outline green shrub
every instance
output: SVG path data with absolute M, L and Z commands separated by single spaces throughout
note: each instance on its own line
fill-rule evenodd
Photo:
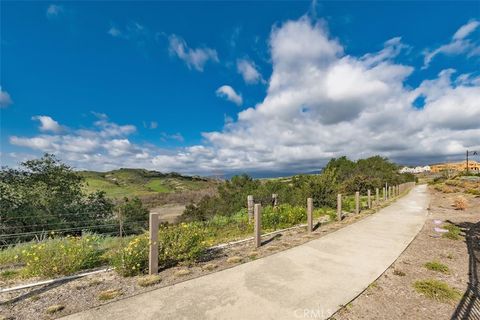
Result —
M 205 232 L 198 223 L 181 223 L 183 224 L 172 226 L 165 226 L 160 229 L 158 238 L 159 256 L 159 267 L 164 268 L 174 266 L 180 262 L 197 260 L 204 251 L 206 247 L 205 236 Z M 149 235 L 147 233 L 134 237 L 124 245 L 121 245 L 113 249 L 108 255 L 111 264 L 120 275 L 127 276 L 132 276 L 145 273 L 148 267 L 149 241 Z
M 5 270 L 0 272 L 0 279 L 5 280 L 13 279 L 14 278 L 18 276 L 19 272 L 18 270 Z
M 200 223 L 183 223 L 176 226 L 160 228 L 159 237 L 159 265 L 163 267 L 169 267 L 183 261 L 194 261 L 203 253 L 206 248 L 205 237 L 205 232 Z
M 108 254 L 111 266 L 114 266 L 116 272 L 124 276 L 132 276 L 144 273 L 148 267 L 149 241 L 149 237 L 147 233 L 134 237 L 123 245 L 118 246 L 113 248 Z
M 94 235 L 85 235 L 81 237 L 73 237 L 69 236 L 62 238 L 56 238 L 47 240 L 24 247 L 19 258 L 24 261 L 25 265 L 23 273 L 28 276 L 32 276 L 49 277 L 59 275 L 67 275 L 82 270 L 97 267 L 101 265 L 103 261 L 101 257 L 103 252 L 100 247 L 101 237 Z
M 306 220 L 306 210 L 304 207 L 296 206 L 292 206 L 288 204 L 282 204 L 275 208 L 271 207 L 264 207 L 262 214 L 262 227 L 266 230 L 274 230 L 282 228 L 290 227 L 300 223 Z
M 443 228 L 448 230 L 448 232 L 443 234 L 443 237 L 446 238 L 453 240 L 459 240 L 460 238 L 461 229 L 455 225 L 451 224 L 446 224 L 448 225 L 443 226 Z
M 428 262 L 423 266 L 429 270 L 435 271 L 443 273 L 448 273 L 449 271 L 449 267 L 437 261 L 431 261 L 433 262 Z
M 480 189 L 472 189 L 474 188 L 466 190 L 466 193 L 478 196 L 480 196 Z
M 433 279 L 422 280 L 416 281 L 413 285 L 414 289 L 418 292 L 422 294 L 431 299 L 442 302 L 447 302 L 454 301 L 458 300 L 461 296 L 460 292 L 456 289 L 452 288 L 445 282 Z

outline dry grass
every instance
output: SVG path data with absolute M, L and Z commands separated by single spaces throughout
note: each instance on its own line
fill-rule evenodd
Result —
M 405 272 L 402 271 L 398 269 L 395 269 L 393 272 L 394 275 L 398 276 L 402 276 L 402 277 L 406 275 Z
M 459 196 L 454 199 L 454 203 L 453 206 L 458 210 L 463 210 L 467 209 L 468 205 L 467 201 L 464 197 L 460 196 Z
M 158 275 L 148 275 L 146 276 L 141 277 L 137 280 L 137 284 L 142 287 L 146 287 L 154 285 L 160 282 L 161 281 L 161 277 Z
M 204 270 L 211 271 L 217 268 L 218 266 L 216 264 L 212 263 L 209 263 L 205 265 L 201 268 Z
M 65 307 L 64 305 L 53 305 L 46 308 L 45 312 L 48 314 L 53 314 L 58 312 L 66 308 Z
M 242 261 L 242 257 L 238 256 L 231 256 L 233 257 L 229 257 L 226 261 L 229 263 L 235 264 L 236 263 L 240 263 Z
M 100 292 L 98 295 L 98 299 L 104 301 L 113 299 L 121 295 L 122 294 L 121 290 L 117 289 L 110 289 Z
M 174 276 L 179 277 L 181 277 L 186 276 L 191 274 L 191 271 L 188 269 L 180 269 L 182 270 L 178 270 L 174 272 Z

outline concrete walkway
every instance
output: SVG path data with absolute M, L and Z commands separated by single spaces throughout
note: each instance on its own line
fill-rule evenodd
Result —
M 409 194 L 388 207 L 373 215 L 321 238 L 282 252 L 232 268 L 174 285 L 145 293 L 80 313 L 71 315 L 64 319 L 230 319 L 326 319 L 362 292 L 388 268 L 404 250 L 422 228 L 427 215 L 428 199 L 427 189 L 425 185 L 415 187 Z

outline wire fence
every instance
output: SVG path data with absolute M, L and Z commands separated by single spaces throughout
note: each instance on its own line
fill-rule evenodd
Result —
M 19 222 L 34 218 L 34 214 L 27 216 L 22 216 L 2 221 L 0 219 L 0 248 L 4 248 L 21 243 L 31 241 L 40 241 L 54 237 L 71 235 L 80 236 L 86 233 L 93 233 L 101 235 L 114 237 L 135 235 L 144 232 L 148 227 L 148 219 L 122 221 L 117 219 L 107 218 L 93 218 L 83 219 L 79 221 L 60 221 L 49 223 L 36 223 L 30 224 L 26 223 L 13 225 L 9 225 L 10 222 L 15 220 Z M 64 214 L 60 216 L 61 218 L 66 217 L 77 217 L 82 214 Z M 59 217 L 55 215 L 49 215 L 50 218 Z M 45 218 L 45 216 L 40 216 L 40 218 Z
M 92 233 L 112 237 L 123 237 L 140 234 L 148 230 L 148 217 L 141 219 L 126 219 L 117 215 L 109 215 L 89 213 L 63 213 L 58 215 L 52 214 L 40 215 L 28 214 L 21 216 L 2 218 L 0 215 L 0 249 L 6 248 L 21 243 L 31 241 L 41 241 L 49 238 L 69 235 L 78 236 L 88 233 Z M 273 207 L 279 205 L 287 204 L 298 207 L 299 203 L 289 203 L 288 199 L 283 199 L 276 194 L 272 194 L 271 197 L 265 195 L 253 197 L 256 203 L 261 203 Z M 390 197 L 387 188 L 379 188 L 370 190 L 370 205 L 373 203 L 377 205 Z M 342 196 L 342 210 L 353 213 L 356 209 L 356 200 L 354 194 L 347 194 Z M 361 193 L 359 199 L 359 211 L 369 208 L 369 199 L 366 193 Z M 411 185 L 402 184 L 398 186 L 398 194 L 410 189 Z M 237 229 L 239 234 L 244 234 L 246 227 L 243 222 Z M 204 222 L 205 226 L 213 224 L 217 227 L 223 223 L 218 221 Z M 336 210 L 335 206 L 330 205 L 322 208 L 317 207 L 316 209 L 331 210 Z M 247 206 L 247 199 L 245 199 L 245 210 Z M 230 230 L 229 234 L 235 231 Z M 306 206 L 306 201 L 302 206 Z

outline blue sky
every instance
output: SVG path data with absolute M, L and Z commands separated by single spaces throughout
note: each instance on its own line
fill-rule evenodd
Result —
M 330 157 L 346 154 L 354 159 L 380 153 L 405 164 L 418 164 L 460 158 L 466 149 L 480 149 L 480 110 L 480 40 L 480 2 L 387 1 L 381 2 L 223 2 L 1 2 L 1 165 L 11 165 L 50 151 L 77 168 L 104 170 L 122 167 L 143 167 L 165 171 L 173 170 L 188 173 L 213 174 L 217 172 L 299 172 L 319 169 Z

